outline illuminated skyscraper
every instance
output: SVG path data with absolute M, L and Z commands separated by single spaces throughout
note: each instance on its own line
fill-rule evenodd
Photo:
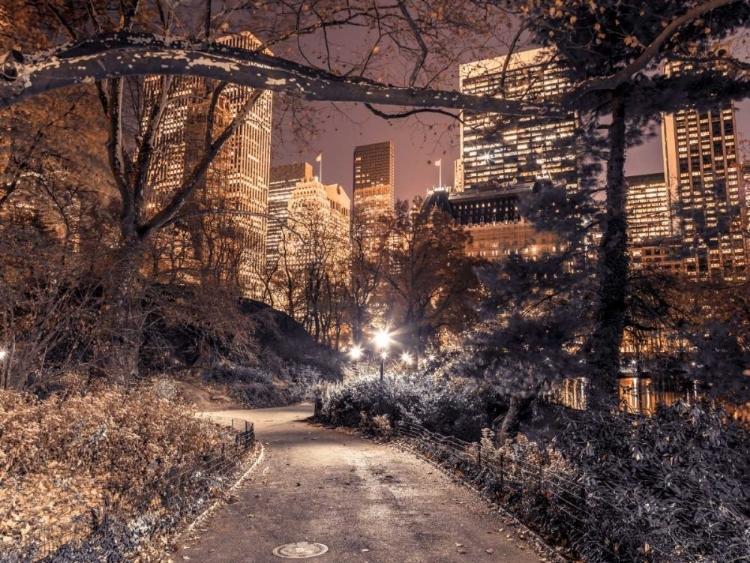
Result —
M 197 226 L 186 223 L 187 228 L 171 233 L 178 241 L 176 246 L 184 256 L 185 263 L 199 269 L 206 261 L 206 240 L 217 234 L 216 229 L 231 233 L 231 238 L 236 261 L 235 275 L 245 294 L 252 297 L 259 297 L 262 285 L 261 275 L 265 267 L 265 247 L 266 241 L 271 138 L 272 94 L 267 91 L 262 94 L 240 126 L 226 142 L 206 174 L 201 187 L 188 204 L 220 208 L 238 213 L 224 213 L 225 221 L 220 226 L 216 217 L 201 222 L 206 236 L 201 239 L 190 232 Z M 210 96 L 206 95 L 214 84 L 203 78 L 187 77 L 173 77 L 169 95 L 170 99 L 161 121 L 156 142 L 154 163 L 150 172 L 147 210 L 155 210 L 158 202 L 163 204 L 191 173 L 201 155 Z M 213 133 L 214 139 L 241 109 L 254 91 L 250 88 L 228 84 L 220 95 Z M 252 34 L 246 32 L 219 39 L 220 43 L 248 49 L 257 48 L 259 43 Z M 153 104 L 160 93 L 162 81 L 160 77 L 148 77 L 145 84 L 146 104 Z
M 675 203 L 674 197 L 669 189 L 663 173 L 650 174 L 626 177 L 627 192 L 626 211 L 627 209 L 629 241 L 631 244 L 638 245 L 648 241 L 664 240 L 675 235 L 677 226 L 674 207 Z
M 665 169 L 668 183 L 679 201 L 680 212 L 678 218 L 682 243 L 688 256 L 685 260 L 685 270 L 689 276 L 702 279 L 747 280 L 747 252 L 743 233 L 744 219 L 741 207 L 745 203 L 741 198 L 739 165 L 737 151 L 735 110 L 731 102 L 704 111 L 687 109 L 663 116 L 662 127 Z M 671 72 L 685 72 L 694 71 L 691 64 L 671 68 Z
M 309 235 L 320 235 L 330 239 L 324 242 L 336 260 L 344 262 L 349 257 L 350 213 L 351 203 L 348 196 L 339 184 L 324 185 L 313 174 L 313 167 L 307 163 L 295 163 L 271 168 L 271 186 L 269 192 L 269 221 L 267 252 L 267 263 L 269 268 L 277 268 L 279 260 L 285 257 L 290 258 L 297 266 L 307 261 L 306 250 L 320 250 L 299 248 L 301 242 L 304 246 Z M 294 247 L 294 258 L 288 252 Z M 314 243 L 320 245 L 323 241 L 318 240 Z
M 290 201 L 298 183 L 313 181 L 313 167 L 307 163 L 292 163 L 271 168 L 268 201 L 269 222 L 267 231 L 266 258 L 267 267 L 274 268 L 278 259 L 279 246 L 282 240 L 283 232 L 287 227 L 287 221 L 289 217 Z
M 380 221 L 381 216 L 393 214 L 395 203 L 394 174 L 394 147 L 391 141 L 356 147 L 354 153 L 353 208 L 357 227 L 363 229 L 362 238 L 366 243 L 368 252 L 379 252 L 383 243 L 382 239 L 383 231 Z
M 461 155 L 463 162 L 463 186 L 470 187 L 490 182 L 500 185 L 526 184 L 531 186 L 536 180 L 549 179 L 556 185 L 573 191 L 578 186 L 577 153 L 574 135 L 576 120 L 572 113 L 567 119 L 538 122 L 536 118 L 503 116 L 485 113 L 463 112 L 461 127 Z M 459 66 L 460 91 L 468 94 L 501 96 L 508 99 L 540 102 L 564 92 L 572 86 L 560 66 L 551 59 L 549 50 L 535 49 L 512 54 L 505 74 L 506 55 Z

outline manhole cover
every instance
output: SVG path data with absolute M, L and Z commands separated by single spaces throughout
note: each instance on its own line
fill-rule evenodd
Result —
M 286 544 L 278 547 L 273 550 L 273 554 L 281 558 L 298 559 L 315 557 L 323 554 L 328 551 L 328 547 L 320 543 L 296 542 L 297 543 Z

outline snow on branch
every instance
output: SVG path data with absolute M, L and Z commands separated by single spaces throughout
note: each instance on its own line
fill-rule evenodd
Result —
M 252 51 L 215 43 L 198 43 L 170 39 L 151 34 L 123 32 L 115 32 L 96 36 L 84 41 L 25 56 L 14 51 L 13 56 L 0 57 L 0 110 L 54 89 L 84 83 L 90 83 L 113 77 L 132 75 L 190 75 L 219 80 L 259 89 L 275 91 L 312 101 L 357 102 L 382 105 L 466 110 L 519 116 L 542 115 L 550 118 L 563 117 L 563 112 L 552 103 L 535 103 L 425 88 L 407 88 L 359 77 L 345 77 L 299 64 L 290 60 L 274 56 L 266 51 Z

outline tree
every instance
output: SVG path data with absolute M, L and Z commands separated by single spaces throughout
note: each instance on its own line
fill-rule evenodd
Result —
M 385 216 L 378 218 L 379 225 L 373 230 L 376 236 L 367 233 L 364 215 L 356 205 L 352 212 L 351 231 L 351 281 L 345 287 L 347 319 L 351 329 L 352 342 L 356 345 L 361 345 L 364 341 L 366 328 L 370 326 L 382 303 L 377 302 L 383 288 L 383 276 L 389 262 L 388 248 L 393 236 L 392 228 L 393 222 L 392 217 Z
M 639 131 L 648 121 L 659 118 L 659 112 L 684 107 L 688 101 L 704 104 L 734 96 L 744 87 L 744 81 L 725 76 L 724 69 L 742 64 L 716 47 L 716 41 L 747 25 L 750 9 L 748 4 L 718 0 L 703 2 L 640 2 L 625 4 L 617 1 L 592 3 L 580 1 L 568 2 L 563 5 L 552 1 L 526 4 L 524 20 L 539 43 L 551 46 L 577 86 L 562 97 L 576 104 L 579 112 L 592 115 L 598 127 L 607 130 L 606 212 L 602 218 L 602 237 L 599 254 L 596 324 L 588 345 L 595 386 L 600 397 L 609 397 L 620 369 L 620 349 L 625 328 L 629 265 L 624 173 L 625 153 L 629 138 L 628 126 Z M 678 60 L 726 62 L 727 67 L 701 73 L 675 74 L 661 67 L 664 62 Z M 605 115 L 610 123 L 600 123 Z
M 415 352 L 420 357 L 430 341 L 436 342 L 440 329 L 447 329 L 456 334 L 474 321 L 474 306 L 478 291 L 478 281 L 473 270 L 480 262 L 465 255 L 465 248 L 470 236 L 451 216 L 436 208 L 423 209 L 423 200 L 417 196 L 412 203 L 401 201 L 397 203 L 393 231 L 393 247 L 383 277 L 389 289 L 389 299 L 392 310 L 390 317 L 398 319 L 397 329 L 406 333 L 407 347 Z
M 509 410 L 495 420 L 499 443 L 516 435 L 521 423 L 531 418 L 533 402 L 564 379 L 586 377 L 589 373 L 581 360 L 583 346 L 594 325 L 590 305 L 596 294 L 596 284 L 587 250 L 601 209 L 586 190 L 567 195 L 564 189 L 545 182 L 538 182 L 531 192 L 522 197 L 519 206 L 520 215 L 542 232 L 554 233 L 560 242 L 553 251 L 538 257 L 520 252 L 515 252 L 502 261 L 489 264 L 479 269 L 479 277 L 482 284 L 480 314 L 481 322 L 465 335 L 465 351 L 457 369 L 460 373 L 482 378 L 509 400 Z
M 350 268 L 349 233 L 349 217 L 334 209 L 330 204 L 323 185 L 304 188 L 298 198 L 293 195 L 287 226 L 283 230 L 276 263 L 268 265 L 271 270 L 269 291 L 278 307 L 295 319 L 309 332 L 316 342 L 338 349 L 342 335 L 346 290 L 349 283 Z
M 455 3 L 444 0 L 398 1 L 386 6 L 363 2 L 285 1 L 229 4 L 213 13 L 211 1 L 203 4 L 205 10 L 170 10 L 161 0 L 131 0 L 113 7 L 92 1 L 82 7 L 58 6 L 40 26 L 52 48 L 46 51 L 10 51 L 3 59 L 3 77 L 0 81 L 0 107 L 6 107 L 52 89 L 88 81 L 108 80 L 106 102 L 118 101 L 123 76 L 137 74 L 190 74 L 262 88 L 309 100 L 364 102 L 377 116 L 406 117 L 427 110 L 461 109 L 553 120 L 574 111 L 590 115 L 591 130 L 606 125 L 608 133 L 607 208 L 600 254 L 597 324 L 588 346 L 597 386 L 609 391 L 619 368 L 619 349 L 625 324 L 628 260 L 623 174 L 628 125 L 640 124 L 679 104 L 714 102 L 725 97 L 744 97 L 749 84 L 743 73 L 732 77 L 716 71 L 700 75 L 668 75 L 658 66 L 669 59 L 713 64 L 713 68 L 746 69 L 742 61 L 709 45 L 748 24 L 748 9 L 744 0 L 699 0 L 623 3 L 614 1 L 586 2 L 475 0 Z M 519 23 L 518 33 L 500 43 L 512 53 L 525 33 L 540 44 L 553 46 L 576 82 L 574 89 L 544 103 L 494 96 L 471 96 L 437 88 L 456 59 L 490 53 L 484 34 L 500 40 L 497 30 L 514 21 Z M 242 20 L 264 41 L 256 50 L 237 49 L 211 41 L 215 27 L 226 24 L 228 30 Z M 364 29 L 362 53 L 336 53 L 329 33 L 349 28 Z M 183 191 L 154 223 L 124 230 L 149 235 L 180 207 L 190 189 Z M 402 60 L 409 68 L 400 84 L 392 83 L 381 65 L 388 60 Z M 389 115 L 372 104 L 408 106 L 408 110 Z M 60 45 L 54 33 L 62 27 L 71 38 L 71 44 Z M 117 118 L 113 119 L 111 147 L 119 147 Z M 123 167 L 115 152 L 115 177 L 121 176 Z M 16 1 L 19 10 L 29 10 L 33 4 Z M 124 217 L 133 217 L 131 204 L 126 204 Z M 290 56 L 270 55 L 269 47 Z M 123 202 L 128 202 L 128 189 L 122 190 Z

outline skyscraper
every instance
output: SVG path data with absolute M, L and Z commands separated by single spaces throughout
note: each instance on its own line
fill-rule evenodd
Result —
M 307 259 L 304 255 L 305 249 L 299 248 L 299 243 L 304 241 L 306 235 L 321 235 L 331 239 L 325 242 L 335 259 L 345 261 L 349 255 L 350 213 L 351 203 L 348 196 L 339 184 L 324 185 L 313 174 L 313 167 L 308 163 L 295 163 L 271 168 L 271 186 L 269 192 L 269 221 L 267 252 L 267 263 L 269 268 L 277 268 L 279 259 L 286 257 L 300 264 L 304 263 Z M 294 258 L 288 252 L 294 247 Z M 315 241 L 318 245 L 324 241 Z
M 666 239 L 675 235 L 677 227 L 674 206 L 676 202 L 674 196 L 668 186 L 663 173 L 657 173 L 625 177 L 627 189 L 626 207 L 628 220 L 629 243 L 636 245 Z
M 279 248 L 283 235 L 283 230 L 287 228 L 287 222 L 289 217 L 290 201 L 293 193 L 299 183 L 313 181 L 313 167 L 308 163 L 294 163 L 270 168 L 270 183 L 268 199 L 268 212 L 270 220 L 268 224 L 266 250 L 266 263 L 268 268 L 274 268 L 278 259 Z
M 463 162 L 463 184 L 466 188 L 491 182 L 501 185 L 532 184 L 539 179 L 549 179 L 556 185 L 576 190 L 578 184 L 577 169 L 577 153 L 574 137 L 576 119 L 574 113 L 562 120 L 541 121 L 530 117 L 509 117 L 483 113 L 463 112 L 461 127 L 461 155 Z M 507 69 L 503 71 L 507 58 L 503 56 L 461 65 L 459 70 L 460 90 L 468 94 L 501 96 L 508 99 L 540 102 L 564 92 L 572 85 L 547 49 L 535 49 L 512 54 Z
M 350 282 L 350 217 L 351 201 L 339 184 L 323 185 L 312 173 L 312 165 L 305 163 L 296 163 L 272 168 L 271 173 L 271 199 L 269 219 L 269 234 L 267 278 L 268 285 L 266 298 L 276 307 L 293 316 L 299 315 L 298 304 L 315 294 L 320 298 L 321 284 L 335 292 Z
M 186 262 L 198 268 L 205 264 L 208 240 L 219 232 L 231 232 L 232 250 L 236 258 L 236 278 L 246 295 L 258 297 L 262 288 L 261 274 L 265 267 L 266 222 L 270 163 L 272 92 L 264 92 L 238 128 L 226 142 L 210 167 L 199 190 L 188 205 L 222 208 L 225 220 L 220 226 L 218 219 L 207 214 L 202 226 L 205 237 L 198 237 L 184 229 L 171 233 L 179 240 L 177 245 Z M 155 150 L 156 155 L 149 176 L 148 210 L 153 210 L 178 188 L 190 174 L 201 155 L 209 103 L 207 94 L 213 85 L 207 79 L 193 77 L 173 77 L 169 101 L 159 126 Z M 213 132 L 214 138 L 243 107 L 254 91 L 250 88 L 228 84 L 220 95 Z M 251 33 L 243 33 L 222 38 L 218 42 L 251 50 L 261 45 Z M 148 77 L 145 82 L 145 104 L 154 104 L 162 85 L 160 77 Z
M 665 170 L 667 180 L 679 203 L 680 211 L 678 218 L 682 244 L 688 256 L 685 260 L 685 270 L 690 277 L 702 279 L 746 280 L 748 260 L 743 231 L 745 221 L 740 207 L 744 205 L 741 196 L 739 166 L 737 152 L 735 110 L 732 103 L 725 103 L 704 111 L 686 109 L 663 116 L 662 124 Z M 671 73 L 696 71 L 691 64 L 684 64 L 668 69 Z
M 395 201 L 394 178 L 394 147 L 392 142 L 388 141 L 379 143 L 355 147 L 354 155 L 353 208 L 357 228 L 361 228 L 363 232 L 356 235 L 361 235 L 368 252 L 374 253 L 379 252 L 382 245 L 385 241 L 381 240 L 383 235 L 383 229 L 380 222 L 382 216 L 391 214 L 394 210 Z

